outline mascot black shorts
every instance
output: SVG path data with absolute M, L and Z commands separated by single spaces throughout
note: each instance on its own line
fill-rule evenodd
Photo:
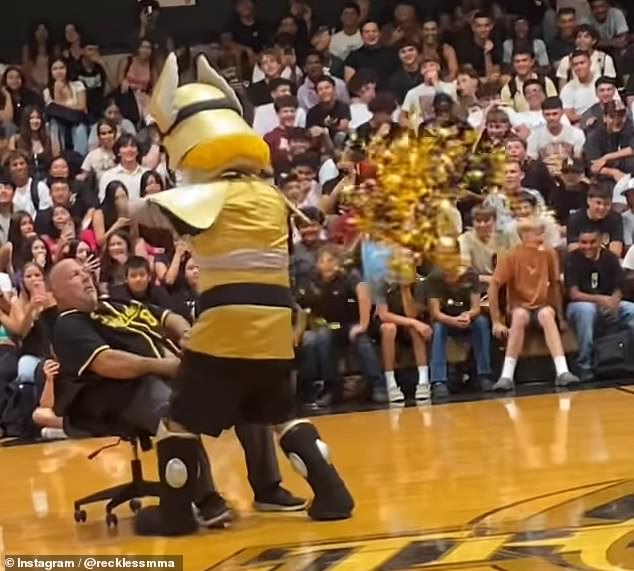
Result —
M 294 418 L 295 388 L 292 376 L 292 361 L 280 360 L 258 360 L 219 358 L 191 351 L 185 351 L 177 380 L 173 383 L 174 391 L 171 402 L 170 418 L 194 433 L 216 436 L 237 423 L 249 422 L 276 425 Z

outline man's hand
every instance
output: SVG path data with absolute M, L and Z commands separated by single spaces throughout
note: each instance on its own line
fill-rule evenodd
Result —
M 469 327 L 470 327 L 472 321 L 471 316 L 469 312 L 464 312 L 456 318 L 456 322 L 460 328 L 465 329 Z
M 597 304 L 602 308 L 610 312 L 615 312 L 619 309 L 620 299 L 614 296 L 601 295 L 597 297 Z
M 172 354 L 168 354 L 167 356 L 162 359 L 159 359 L 161 372 L 160 376 L 163 376 L 168 378 L 175 379 L 177 376 L 181 361 L 179 358 Z
M 428 325 L 416 319 L 412 319 L 412 327 L 421 338 L 425 340 L 429 340 L 432 336 L 432 328 Z
M 509 336 L 509 331 L 508 327 L 504 324 L 500 322 L 495 322 L 492 329 L 493 335 L 498 339 L 505 339 Z
M 485 54 L 489 54 L 493 51 L 494 47 L 494 44 L 492 40 L 488 39 L 487 39 L 483 47 L 484 51 Z
M 352 326 L 349 332 L 349 339 L 354 342 L 356 338 L 360 335 L 366 334 L 367 328 L 364 328 L 361 324 L 357 324 L 353 326 Z
M 599 174 L 602 169 L 606 166 L 607 161 L 605 157 L 605 156 L 600 158 L 593 161 L 592 160 L 591 167 L 591 172 L 595 174 Z

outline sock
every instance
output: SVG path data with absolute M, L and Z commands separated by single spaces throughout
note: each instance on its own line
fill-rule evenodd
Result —
M 418 366 L 418 378 L 419 384 L 429 384 L 429 369 L 427 365 L 423 365 L 425 366 Z
M 565 373 L 570 372 L 567 365 L 566 356 L 560 356 L 554 357 L 554 361 L 557 377 Z
M 517 363 L 517 359 L 509 357 L 505 357 L 501 377 L 505 378 L 514 379 L 514 373 Z
M 395 375 L 394 371 L 392 370 L 390 371 L 385 371 L 385 377 L 387 384 L 388 391 L 389 390 L 398 386 L 396 382 Z

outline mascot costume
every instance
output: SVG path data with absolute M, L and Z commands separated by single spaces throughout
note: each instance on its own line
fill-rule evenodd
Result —
M 292 336 L 292 300 L 289 285 L 288 219 L 289 205 L 279 190 L 263 181 L 259 174 L 270 165 L 269 147 L 245 122 L 240 100 L 225 80 L 201 56 L 197 63 L 198 82 L 180 86 L 176 55 L 170 54 L 154 90 L 150 111 L 162 133 L 171 166 L 184 176 L 186 185 L 147 197 L 131 205 L 131 216 L 143 226 L 167 230 L 190 241 L 194 259 L 200 267 L 200 316 L 192 330 L 175 384 L 169 415 L 161 424 L 156 438 L 161 488 L 160 505 L 142 509 L 137 515 L 137 531 L 142 534 L 175 535 L 193 532 L 198 525 L 192 505 L 198 468 L 197 434 L 217 436 L 240 421 L 275 425 L 281 447 L 296 470 L 306 478 L 315 494 L 307 513 L 315 520 L 333 520 L 351 517 L 353 499 L 330 461 L 327 445 L 322 441 L 315 427 L 307 420 L 293 420 L 295 392 L 291 374 L 294 351 Z

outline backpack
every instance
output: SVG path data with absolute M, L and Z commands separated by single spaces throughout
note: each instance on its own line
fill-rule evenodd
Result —
M 632 356 L 634 353 L 634 336 L 632 331 L 628 329 L 612 332 L 595 338 L 593 349 L 593 367 L 596 377 L 600 379 L 616 379 L 630 378 L 634 372 L 634 360 Z
M 606 58 L 607 54 L 601 52 L 602 54 L 599 58 L 600 71 L 599 76 L 603 76 L 604 75 L 607 57 Z M 567 76 L 567 81 L 571 81 L 573 78 L 573 71 L 572 66 L 570 60 L 570 55 L 569 57 L 569 62 Z
M 25 383 L 16 378 L 6 387 L 6 402 L 0 416 L 0 424 L 5 436 L 24 438 L 30 438 L 39 436 L 40 432 L 40 428 L 35 425 L 32 419 L 33 411 L 38 407 L 40 396 L 38 386 L 34 383 Z

